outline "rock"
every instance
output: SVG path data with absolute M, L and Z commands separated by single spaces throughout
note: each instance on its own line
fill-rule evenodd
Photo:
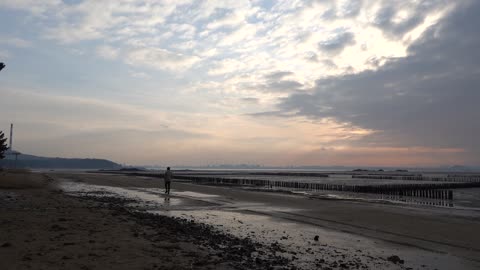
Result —
M 33 259 L 31 257 L 26 255 L 27 256 L 25 256 L 21 259 L 24 261 L 30 261 Z
M 388 256 L 387 260 L 393 263 L 398 264 L 404 264 L 404 260 L 400 259 L 398 256 L 394 255 L 393 255 L 389 257 Z
M 314 238 L 314 241 L 319 241 L 319 236 L 317 234 Z
M 58 225 L 59 224 L 55 224 L 53 225 L 49 228 L 53 231 L 63 231 L 67 229 L 63 227 Z

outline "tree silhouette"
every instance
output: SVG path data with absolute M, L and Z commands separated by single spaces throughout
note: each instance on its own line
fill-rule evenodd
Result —
M 5 157 L 4 154 L 4 153 L 8 148 L 6 143 L 7 139 L 2 131 L 0 131 L 0 159 L 3 159 Z
M 6 65 L 4 63 L 0 62 L 0 71 L 4 68 L 5 68 Z

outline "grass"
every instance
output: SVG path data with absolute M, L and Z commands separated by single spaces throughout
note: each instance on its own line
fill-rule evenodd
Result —
M 28 170 L 24 169 L 5 169 L 0 172 L 0 189 L 22 189 L 41 188 L 47 186 L 47 180 L 44 176 L 40 174 L 32 173 Z

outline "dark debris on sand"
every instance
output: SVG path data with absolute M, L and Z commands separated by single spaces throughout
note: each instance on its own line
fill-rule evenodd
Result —
M 200 268 L 204 265 L 215 263 L 220 264 L 227 264 L 236 269 L 298 269 L 293 265 L 291 260 L 280 255 L 284 250 L 278 245 L 273 245 L 267 246 L 254 242 L 250 237 L 240 238 L 223 232 L 210 225 L 204 224 L 181 218 L 158 215 L 146 212 L 138 211 L 129 207 L 128 204 L 133 202 L 132 200 L 109 196 L 105 197 L 93 196 L 86 194 L 81 199 L 93 200 L 102 203 L 109 208 L 115 211 L 117 215 L 126 215 L 140 225 L 149 227 L 150 229 L 159 230 L 157 234 L 147 236 L 151 242 L 159 242 L 166 238 L 173 238 L 180 242 L 187 242 L 208 250 L 210 255 L 209 257 L 197 262 L 194 268 Z M 141 233 L 135 231 L 135 236 L 140 237 Z M 165 231 L 169 234 L 167 237 Z

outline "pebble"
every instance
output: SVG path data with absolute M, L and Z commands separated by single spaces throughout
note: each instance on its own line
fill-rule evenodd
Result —
M 7 242 L 6 242 L 0 246 L 3 248 L 8 247 L 10 247 L 13 245 L 11 243 Z

